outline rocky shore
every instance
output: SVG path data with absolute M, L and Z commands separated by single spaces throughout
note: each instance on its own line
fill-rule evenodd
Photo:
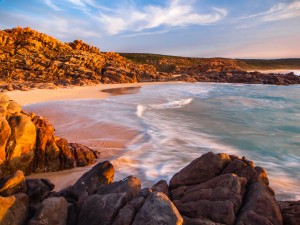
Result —
M 9 175 L 19 170 L 23 171 L 26 176 L 32 173 L 51 172 L 94 164 L 99 156 L 99 153 L 83 145 L 74 143 L 68 143 L 68 141 L 62 138 L 55 136 L 53 125 L 46 119 L 33 113 L 28 113 L 22 110 L 21 106 L 15 102 L 10 100 L 6 95 L 0 93 L 0 176 Z
M 178 225 L 182 224 L 191 225 L 219 225 L 223 224 L 252 225 L 298 225 L 300 221 L 300 201 L 290 202 L 276 202 L 275 193 L 269 185 L 267 174 L 263 168 L 255 166 L 253 162 L 240 157 L 223 153 L 217 154 L 209 152 L 196 159 L 173 176 L 169 183 L 164 180 L 159 181 L 150 188 L 141 188 L 141 184 L 138 178 L 131 176 L 114 183 L 114 166 L 108 161 L 99 163 L 81 177 L 71 186 L 58 192 L 53 192 L 54 185 L 47 179 L 25 179 L 23 171 L 16 171 L 13 175 L 0 178 L 0 225 L 21 225 L 25 224 L 34 225 L 100 225 L 108 224 L 119 225 L 139 225 L 143 224 L 152 225 Z
M 52 37 L 29 28 L 16 27 L 12 29 L 0 30 L 0 90 L 4 91 L 21 90 L 25 91 L 36 88 L 45 89 L 54 89 L 58 87 L 75 86 L 83 86 L 101 84 L 132 83 L 141 82 L 175 81 L 202 82 L 240 83 L 259 84 L 268 84 L 281 85 L 300 84 L 300 77 L 293 74 L 284 75 L 273 73 L 266 74 L 257 72 L 246 72 L 239 66 L 237 61 L 232 59 L 212 58 L 199 58 L 167 57 L 159 59 L 138 58 L 134 60 L 124 57 L 119 54 L 111 52 L 101 52 L 98 48 L 89 45 L 80 40 L 76 40 L 69 43 L 64 43 Z

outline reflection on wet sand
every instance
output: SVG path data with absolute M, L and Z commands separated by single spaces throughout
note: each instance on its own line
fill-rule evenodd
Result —
M 141 87 L 142 86 L 139 86 L 135 87 L 129 87 L 113 88 L 101 90 L 101 92 L 105 92 L 108 93 L 113 96 L 128 94 L 135 94 L 139 92 Z

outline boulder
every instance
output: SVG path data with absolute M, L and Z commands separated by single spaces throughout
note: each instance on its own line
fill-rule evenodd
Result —
M 129 202 L 121 209 L 119 211 L 112 224 L 113 225 L 130 225 L 132 222 L 136 214 L 140 209 L 143 205 L 145 201 L 145 198 L 141 197 L 138 197 L 133 199 Z
M 76 165 L 76 160 L 73 153 L 72 153 L 71 149 L 67 140 L 63 138 L 59 138 L 57 137 L 55 138 L 56 146 L 60 149 L 61 153 L 61 160 L 62 168 L 67 169 L 74 168 Z
M 93 164 L 95 163 L 99 153 L 83 145 L 75 143 L 70 143 L 70 146 L 76 157 L 76 163 L 78 167 L 81 167 Z
M 152 191 L 162 192 L 163 193 L 168 196 L 169 196 L 168 184 L 167 183 L 165 180 L 161 180 L 159 181 L 153 185 L 151 189 L 152 189 Z
M 13 174 L 7 177 L 0 179 L 0 196 L 6 197 L 9 196 L 19 193 L 25 192 L 26 191 L 25 178 L 24 174 L 22 171 L 18 170 Z
M 50 180 L 46 179 L 26 179 L 26 186 L 27 188 L 26 193 L 29 197 L 31 203 L 41 202 L 42 201 L 48 197 L 53 189 L 54 189 L 54 184 L 51 183 Z
M 126 193 L 112 193 L 114 194 L 100 195 L 96 195 L 96 194 L 88 196 L 82 204 L 78 219 L 78 225 L 87 225 L 85 224 L 94 225 L 107 225 L 111 224 L 114 218 L 117 214 L 120 208 L 121 208 L 125 205 L 127 201 L 127 197 Z
M 80 199 L 81 196 L 86 196 L 95 192 L 98 186 L 105 185 L 107 185 L 113 182 L 114 174 L 114 168 L 112 164 L 108 161 L 104 161 L 95 165 L 93 168 L 81 176 L 74 185 L 59 192 L 58 194 L 66 197 L 75 199 L 76 201 Z
M 191 162 L 190 164 L 174 175 L 170 181 L 170 185 L 169 185 L 171 189 L 176 188 L 180 186 L 192 185 L 201 183 L 211 179 L 220 174 L 225 167 L 229 164 L 231 160 L 229 155 L 222 153 L 216 154 L 209 152 L 205 154 Z
M 66 225 L 67 218 L 68 214 L 68 204 L 66 200 L 62 197 L 53 197 L 43 200 L 43 201 L 40 208 L 36 213 L 34 217 L 30 220 L 28 224 L 31 225 Z
M 1 117 L 3 118 L 0 118 L 0 176 L 1 174 L 1 166 L 2 168 L 4 161 L 5 163 L 6 155 L 6 150 L 5 152 L 7 142 L 11 133 L 11 129 L 5 117 Z
M 283 202 L 282 200 L 279 204 L 283 219 L 283 224 L 286 225 L 299 225 L 300 223 L 300 201 L 289 201 Z
M 25 193 L 21 193 L 13 196 L 7 197 L 0 197 L 0 224 L 3 225 L 23 225 L 27 218 L 28 212 L 28 197 Z
M 171 193 L 174 203 L 182 215 L 192 218 L 198 218 L 216 223 L 230 224 L 234 224 L 237 212 L 241 206 L 247 181 L 245 178 L 241 178 L 233 174 L 225 174 L 216 177 L 210 180 L 196 185 L 188 186 L 182 186 L 176 189 L 173 189 Z
M 6 158 L 9 163 L 10 171 L 22 170 L 26 175 L 31 173 L 33 169 L 34 158 L 35 154 L 36 140 L 36 128 L 34 124 L 31 120 L 29 116 L 21 114 L 17 116 L 12 116 L 9 120 L 9 124 L 11 128 L 11 134 L 7 143 L 6 150 L 7 155 Z
M 181 216 L 176 208 L 166 195 L 160 192 L 152 192 L 148 197 L 142 207 L 137 214 L 132 224 L 133 225 L 141 225 L 139 224 L 148 225 L 164 225 L 166 224 L 179 225 L 183 224 L 183 220 Z
M 250 225 L 254 224 L 259 225 L 283 225 L 282 217 L 279 206 L 275 199 L 273 190 L 270 189 L 270 187 L 260 182 L 256 182 L 251 185 L 248 189 L 245 198 L 244 196 L 244 201 L 243 205 L 239 211 L 239 214 L 237 220 L 236 225 Z
M 130 176 L 120 181 L 112 183 L 108 185 L 103 185 L 98 188 L 96 192 L 96 194 L 102 195 L 116 193 L 126 193 L 128 197 L 128 199 L 131 199 L 135 197 L 141 189 L 141 185 L 140 180 L 133 176 Z

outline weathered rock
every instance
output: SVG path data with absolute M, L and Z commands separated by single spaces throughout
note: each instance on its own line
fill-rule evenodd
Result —
M 26 193 L 29 197 L 31 203 L 34 203 L 39 202 L 45 199 L 49 196 L 51 192 L 54 188 L 54 184 L 51 183 L 50 180 L 46 179 L 26 179 L 26 185 L 27 189 Z
M 70 148 L 69 144 L 67 140 L 62 138 L 56 138 L 55 143 L 56 141 L 56 146 L 60 149 L 61 153 L 61 167 L 66 169 L 73 168 L 76 166 L 76 160 Z
M 36 140 L 37 138 L 36 149 L 35 172 L 44 172 L 47 166 L 46 152 L 46 148 L 52 138 L 53 138 L 54 131 L 54 127 L 50 124 L 48 120 L 43 118 L 39 116 L 35 116 L 32 120 L 35 125 L 37 129 L 37 135 Z
M 91 195 L 86 198 L 81 208 L 78 219 L 78 225 L 87 225 L 85 224 L 94 225 L 106 225 L 111 224 L 113 220 L 120 208 L 121 208 L 125 205 L 127 201 L 127 197 L 126 193 L 112 193 L 114 194 L 100 195 Z
M 79 200 L 82 195 L 85 196 L 89 194 L 93 194 L 96 190 L 98 186 L 103 185 L 107 185 L 113 182 L 114 174 L 114 168 L 112 164 L 108 161 L 104 161 L 104 162 L 99 163 L 96 165 L 89 171 L 84 174 L 79 178 L 75 184 L 68 188 L 61 191 L 59 194 L 64 196 L 67 197 L 74 198 L 75 200 Z
M 209 152 L 194 160 L 190 164 L 174 175 L 170 181 L 170 185 L 169 185 L 171 189 L 176 188 L 180 186 L 198 184 L 206 181 L 220 174 L 225 167 L 229 164 L 231 160 L 229 155 L 222 153 L 216 154 Z
M 113 225 L 130 225 L 132 222 L 136 213 L 138 212 L 143 205 L 145 201 L 145 198 L 141 197 L 137 197 L 129 202 L 121 209 L 119 211 L 112 224 Z
M 98 157 L 98 153 L 87 147 L 83 145 L 74 143 L 70 143 L 70 146 L 76 158 L 76 162 L 78 167 L 82 167 L 85 166 L 90 165 L 96 162 L 96 160 Z
M 165 180 L 161 180 L 159 181 L 155 184 L 153 185 L 151 189 L 152 189 L 152 191 L 162 192 L 163 193 L 168 196 L 169 196 L 168 184 L 167 183 Z
M 254 224 L 259 225 L 283 225 L 280 209 L 274 197 L 273 191 L 266 185 L 259 182 L 255 182 L 248 189 L 247 193 L 244 199 L 244 203 L 239 212 L 239 213 L 236 225 L 250 225 Z
M 183 215 L 184 223 L 182 224 L 187 225 L 226 225 L 224 224 L 213 222 L 210 220 L 198 218 L 191 218 L 184 216 Z
M 19 193 L 25 192 L 26 191 L 25 178 L 24 173 L 21 171 L 19 170 L 10 176 L 0 179 L 0 196 L 6 197 L 9 196 Z
M 68 212 L 68 204 L 66 200 L 62 197 L 51 197 L 53 198 L 48 198 L 43 201 L 40 209 L 33 218 L 29 221 L 29 225 L 66 225 L 67 218 Z
M 6 157 L 6 150 L 5 152 L 7 142 L 11 133 L 11 129 L 5 117 L 1 117 L 3 118 L 0 118 L 0 177 L 1 175 L 1 168 L 3 165 L 5 161 Z
M 7 197 L 0 197 L 0 224 L 3 225 L 23 225 L 27 218 L 28 210 L 28 198 L 26 194 L 22 193 L 13 196 Z
M 300 223 L 300 201 L 289 201 L 283 202 L 282 200 L 279 204 L 283 219 L 283 224 L 286 225 L 299 225 Z
M 33 169 L 34 157 L 34 153 L 36 145 L 36 128 L 35 126 L 29 117 L 23 114 L 16 116 L 12 116 L 9 120 L 9 124 L 11 128 L 11 133 L 8 143 L 7 141 L 6 151 L 7 155 L 6 157 L 9 162 L 10 171 L 22 170 L 26 175 L 30 173 Z
M 172 195 L 174 203 L 178 209 L 181 214 L 191 218 L 199 218 L 216 223 L 233 224 L 235 220 L 235 216 L 242 204 L 242 201 L 247 180 L 244 178 L 240 178 L 233 174 L 225 174 L 216 177 L 210 180 L 196 185 L 190 186 L 183 186 L 172 190 Z
M 139 180 L 135 177 L 134 176 L 130 176 L 120 181 L 112 183 L 108 185 L 103 185 L 98 188 L 96 192 L 96 194 L 102 195 L 116 193 L 126 193 L 128 197 L 128 199 L 131 199 L 135 197 L 141 189 L 141 184 Z
M 168 224 L 179 225 L 183 224 L 183 220 L 181 216 L 176 208 L 166 195 L 160 192 L 154 192 L 149 195 L 144 204 L 136 216 L 132 225 L 138 225 L 142 224 L 147 225 L 161 225 Z

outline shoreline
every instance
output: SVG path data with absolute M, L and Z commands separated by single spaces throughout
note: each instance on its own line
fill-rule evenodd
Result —
M 87 99 L 104 99 L 115 95 L 103 90 L 123 88 L 138 87 L 136 88 L 151 85 L 171 84 L 175 84 L 186 83 L 181 81 L 173 81 L 169 82 L 149 82 L 133 83 L 111 84 L 101 84 L 93 86 L 76 86 L 63 88 L 51 89 L 37 89 L 26 91 L 17 90 L 5 92 L 5 93 L 10 99 L 15 101 L 21 105 L 26 105 L 31 104 L 42 103 L 52 101 L 72 100 Z

